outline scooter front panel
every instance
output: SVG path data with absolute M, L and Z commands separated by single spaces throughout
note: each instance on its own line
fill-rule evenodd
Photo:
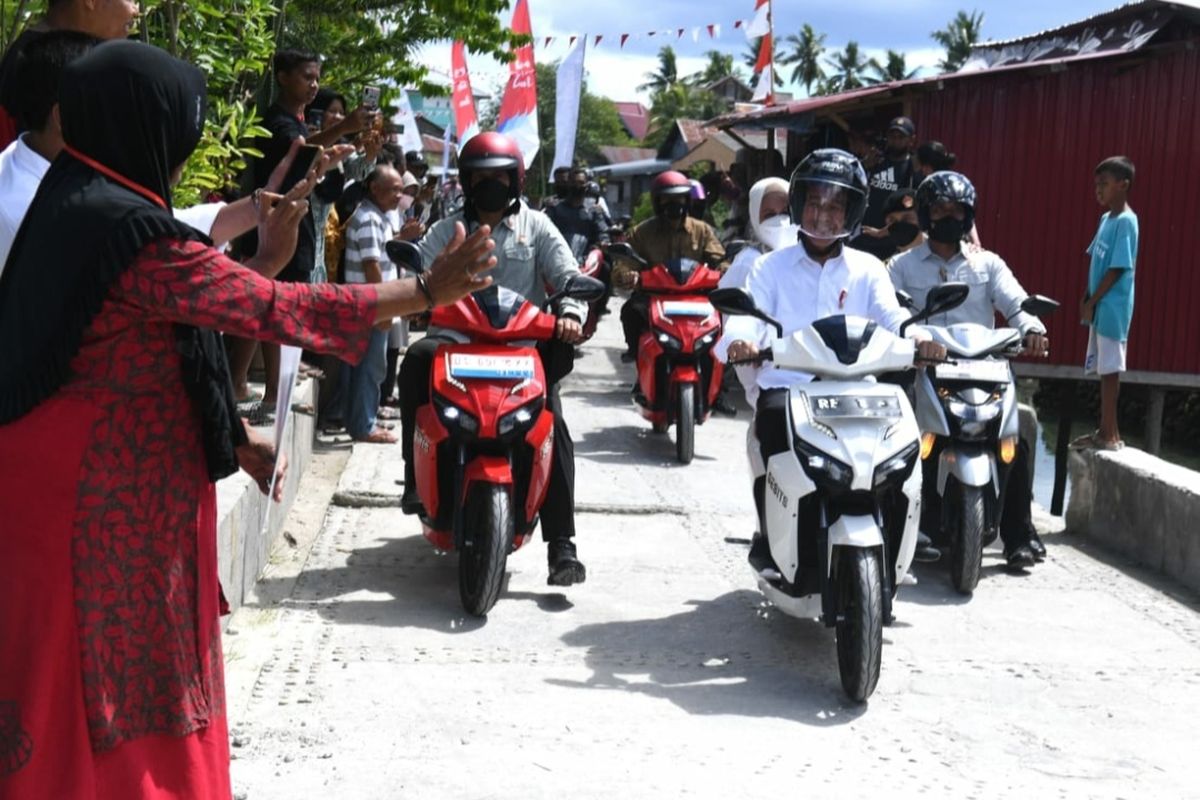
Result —
M 801 499 L 815 491 L 816 485 L 803 470 L 794 449 L 790 447 L 784 451 L 771 456 L 767 464 L 765 499 L 766 532 L 772 555 L 784 578 L 790 583 L 794 583 L 799 566 L 799 536 L 804 535 L 815 535 L 815 531 L 802 532 L 799 528 L 799 512 Z

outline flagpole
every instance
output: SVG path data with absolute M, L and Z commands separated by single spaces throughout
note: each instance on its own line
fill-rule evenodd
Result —
M 775 44 L 773 22 L 773 0 L 768 0 L 768 21 L 771 46 L 770 61 L 770 83 L 767 97 L 769 106 L 774 105 L 775 51 Z M 768 127 L 767 132 L 766 150 L 770 153 L 776 150 L 776 132 L 774 127 Z

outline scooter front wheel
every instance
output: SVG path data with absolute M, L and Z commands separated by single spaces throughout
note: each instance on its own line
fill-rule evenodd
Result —
M 984 496 L 981 487 L 966 486 L 959 484 L 956 498 L 960 504 L 957 515 L 958 527 L 953 533 L 951 549 L 951 580 L 957 592 L 966 595 L 972 594 L 980 579 L 986 508 Z
M 485 616 L 496 603 L 503 585 L 507 555 L 511 548 L 514 535 L 514 523 L 508 487 L 492 484 L 477 484 L 470 490 L 463 516 L 468 533 L 468 543 L 459 554 L 459 579 L 460 597 L 465 610 L 475 616 Z
M 677 460 L 683 464 L 689 464 L 694 457 L 695 417 L 695 384 L 685 383 L 679 386 L 677 398 L 678 402 L 676 417 L 676 442 Z
M 855 702 L 864 702 L 873 693 L 879 677 L 881 665 L 883 614 L 881 573 L 878 548 L 843 547 L 839 548 L 836 579 L 838 598 L 836 637 L 839 671 L 844 692 Z

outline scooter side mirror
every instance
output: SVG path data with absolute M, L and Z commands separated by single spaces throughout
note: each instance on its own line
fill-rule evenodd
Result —
M 733 239 L 725 244 L 725 252 L 727 261 L 732 262 L 750 243 L 743 239 Z
M 647 268 L 651 265 L 644 259 L 626 242 L 611 243 L 605 250 L 609 255 L 627 259 L 633 261 L 643 268 Z
M 959 282 L 950 282 L 936 286 L 928 292 L 924 309 L 902 324 L 900 328 L 900 335 L 904 336 L 907 329 L 911 325 L 928 319 L 938 314 L 944 313 L 961 305 L 968 297 L 971 288 L 966 284 Z
M 896 298 L 900 306 L 914 312 L 918 310 L 914 300 L 910 294 L 902 290 L 898 290 L 896 293 Z
M 1023 300 L 1021 304 L 1021 311 L 1031 315 L 1040 317 L 1054 312 L 1060 307 L 1060 303 L 1050 298 L 1040 295 L 1030 295 Z
M 398 266 L 415 273 L 420 273 L 424 271 L 423 258 L 419 248 L 411 242 L 396 240 L 386 242 L 385 251 L 389 259 Z
M 774 327 L 778 338 L 782 338 L 783 332 L 781 324 L 758 309 L 752 297 L 741 288 L 732 287 L 713 290 L 708 296 L 709 302 L 721 313 L 730 316 L 752 316 Z

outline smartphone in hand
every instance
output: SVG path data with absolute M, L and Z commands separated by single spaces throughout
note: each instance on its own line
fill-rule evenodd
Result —
M 305 144 L 298 148 L 295 157 L 284 178 L 279 190 L 280 194 L 285 194 L 292 190 L 296 185 L 305 179 L 308 174 L 316 165 L 323 152 L 323 148 L 317 145 L 311 145 Z
M 376 86 L 367 86 L 363 88 L 362 97 L 362 105 L 373 111 L 377 111 L 380 107 L 381 91 L 380 87 Z

